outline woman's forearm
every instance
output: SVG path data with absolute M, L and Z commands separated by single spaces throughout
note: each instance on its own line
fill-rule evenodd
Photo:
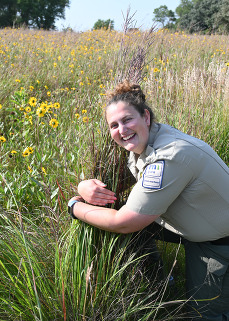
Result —
M 119 227 L 119 225 L 116 218 L 117 214 L 117 210 L 101 207 L 83 203 L 84 202 L 79 202 L 74 205 L 73 210 L 73 215 L 77 218 L 89 224 L 99 228 L 105 230 L 113 232 L 122 233 L 121 230 L 121 224 Z
M 73 208 L 73 216 L 89 224 L 104 230 L 117 233 L 121 233 L 125 234 L 135 232 L 140 230 L 150 224 L 157 219 L 160 215 L 148 215 L 140 214 L 129 209 L 125 205 L 120 209 L 118 210 L 101 207 L 83 203 L 84 202 L 76 202 Z M 71 200 L 80 200 L 76 197 Z

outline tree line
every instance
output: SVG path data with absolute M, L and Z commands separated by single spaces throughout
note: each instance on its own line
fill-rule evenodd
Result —
M 181 0 L 180 5 L 176 8 L 174 12 L 168 9 L 167 6 L 163 5 L 158 8 L 154 9 L 154 16 L 153 20 L 162 24 L 162 26 L 168 28 L 185 30 L 191 33 L 201 32 L 210 33 L 229 33 L 229 0 Z
M 174 12 L 168 9 L 167 5 L 162 5 L 153 11 L 154 16 L 153 21 L 160 23 L 162 27 L 185 30 L 191 33 L 196 32 L 200 32 L 211 33 L 215 32 L 220 33 L 229 33 L 229 0 L 181 0 L 179 5 Z M 5 27 L 18 27 L 23 26 L 36 28 L 40 29 L 41 28 L 48 30 L 55 29 L 55 20 L 58 18 L 64 18 L 65 8 L 70 6 L 70 0 L 0 0 L 0 28 Z M 104 21 L 100 19 L 94 24 L 93 29 L 114 29 L 114 21 L 109 19 Z
M 46 30 L 55 29 L 55 22 L 56 18 L 64 18 L 64 11 L 66 7 L 69 7 L 71 1 L 67 0 L 0 0 L 0 27 L 18 27 L 23 25 L 27 27 L 42 28 Z

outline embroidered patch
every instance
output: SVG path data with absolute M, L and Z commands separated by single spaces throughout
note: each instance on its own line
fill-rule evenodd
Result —
M 153 189 L 160 189 L 162 184 L 163 173 L 164 169 L 164 161 L 158 161 L 154 163 L 147 166 L 144 171 L 143 175 L 142 184 L 143 187 Z

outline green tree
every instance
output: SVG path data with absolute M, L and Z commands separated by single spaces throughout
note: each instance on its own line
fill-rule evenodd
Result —
M 190 11 L 182 16 L 181 17 L 179 22 L 179 26 L 182 28 L 187 29 L 191 32 L 204 32 L 208 31 L 209 32 L 216 31 L 217 29 L 215 22 L 216 16 L 220 9 L 222 4 L 222 0 L 196 0 L 193 6 Z
M 179 6 L 175 9 L 176 14 L 181 18 L 182 17 L 185 15 L 189 14 L 189 13 L 193 7 L 194 4 L 193 3 L 191 0 L 181 0 L 181 2 Z
M 221 33 L 221 31 L 224 32 L 229 33 L 229 4 L 228 0 L 222 0 L 222 2 L 220 8 L 218 12 L 215 16 L 215 26 Z
M 105 28 L 103 29 L 109 30 L 107 29 L 113 30 L 114 28 L 114 21 L 110 19 L 106 20 L 104 20 L 98 19 L 95 23 L 93 27 L 93 30 L 101 29 Z
M 1 0 L 0 7 L 0 27 L 3 27 L 8 26 L 12 27 L 16 20 L 17 14 L 17 0 Z
M 1 0 L 0 7 L 0 26 L 3 27 L 23 24 L 29 27 L 43 28 L 48 30 L 55 28 L 55 20 L 58 18 L 64 18 L 64 12 L 66 7 L 69 7 L 70 0 L 7 0 Z
M 167 25 L 171 26 L 176 20 L 175 15 L 173 11 L 168 9 L 169 8 L 165 5 L 163 5 L 158 8 L 154 9 L 153 13 L 154 15 L 153 21 L 163 24 L 162 25 L 164 29 L 164 27 L 167 22 Z

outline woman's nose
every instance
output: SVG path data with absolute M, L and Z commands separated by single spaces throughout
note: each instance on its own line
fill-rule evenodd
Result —
M 124 134 L 126 131 L 127 130 L 125 125 L 123 124 L 119 124 L 119 130 L 120 134 Z

